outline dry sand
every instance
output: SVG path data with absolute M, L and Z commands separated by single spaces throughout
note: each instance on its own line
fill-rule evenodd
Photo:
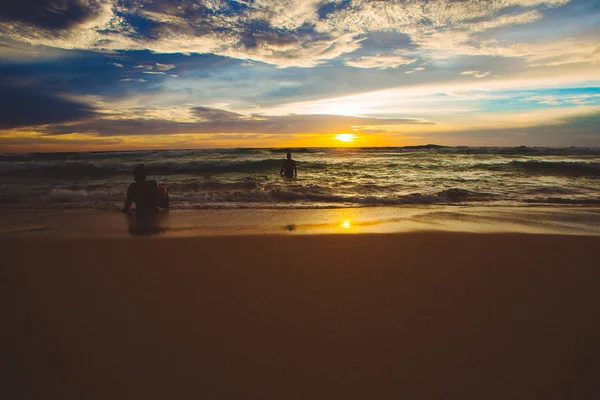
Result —
M 0 280 L 2 361 L 0 398 L 9 399 L 591 399 L 600 393 L 600 273 L 598 269 L 600 238 L 587 236 L 424 232 L 385 235 L 257 236 L 75 240 L 0 240 L 3 257 Z

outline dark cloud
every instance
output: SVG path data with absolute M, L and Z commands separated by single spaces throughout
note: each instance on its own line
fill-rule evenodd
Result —
M 193 110 L 196 115 L 201 118 L 210 121 L 239 120 L 242 116 L 241 114 L 225 110 L 206 107 L 194 107 Z
M 0 146 L 14 147 L 19 146 L 57 145 L 65 145 L 65 140 L 57 136 L 38 136 L 34 138 L 29 136 L 21 137 L 4 137 L 0 134 Z M 103 146 L 108 145 L 116 145 L 124 143 L 123 138 L 116 137 L 106 138 L 92 142 L 89 137 L 82 137 L 78 138 L 71 138 L 67 141 L 69 145 L 88 145 L 92 143 L 95 145 Z
M 18 21 L 50 30 L 63 30 L 86 21 L 98 15 L 102 7 L 103 1 L 86 0 L 3 0 L 0 3 L 0 21 Z
M 247 24 L 245 30 L 243 30 L 241 42 L 245 48 L 250 49 L 272 45 L 275 46 L 281 46 L 297 44 L 299 41 L 295 34 L 281 29 L 274 29 L 269 25 L 268 21 L 257 20 Z
M 60 91 L 53 91 L 16 87 L 0 86 L 0 129 L 7 129 L 31 126 L 77 121 L 92 117 L 97 115 L 88 105 L 59 97 Z
M 99 118 L 74 124 L 59 124 L 43 128 L 42 132 L 48 135 L 56 135 L 76 133 L 89 133 L 106 136 L 150 135 L 239 133 L 280 134 L 326 133 L 345 131 L 351 132 L 355 127 L 366 126 L 384 126 L 404 124 L 423 124 L 424 122 L 414 119 L 388 119 L 331 115 L 300 115 L 270 116 L 253 114 L 245 115 L 229 111 L 205 107 L 198 107 L 191 109 L 200 120 L 196 122 L 181 122 L 159 119 L 111 119 Z
M 163 35 L 202 36 L 218 31 L 222 33 L 227 33 L 231 32 L 231 27 L 220 26 L 217 11 L 207 6 L 201 2 L 182 0 L 142 1 L 135 0 L 131 1 L 121 0 L 116 13 L 125 20 L 134 32 L 128 32 L 127 36 L 154 40 L 159 38 Z M 225 9 L 219 9 L 218 13 L 222 15 L 228 12 L 233 12 L 231 7 L 227 7 L 227 3 L 220 4 Z
M 475 130 L 449 131 L 423 135 L 431 140 L 446 144 L 463 144 L 468 143 L 487 146 L 495 145 L 500 146 L 510 145 L 543 146 L 588 146 L 597 147 L 600 142 L 600 132 L 598 128 L 600 124 L 600 112 L 567 118 L 560 123 L 544 124 L 528 127 Z

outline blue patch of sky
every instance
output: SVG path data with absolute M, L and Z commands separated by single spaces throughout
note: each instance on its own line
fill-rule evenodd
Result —
M 14 85 L 47 87 L 51 89 L 77 93 L 96 94 L 100 89 L 113 86 L 112 84 L 119 81 L 119 73 L 114 66 L 108 63 L 109 59 L 98 53 L 83 51 L 79 51 L 66 58 L 43 61 L 15 63 L 0 65 L 0 75 L 5 83 Z
M 234 1 L 228 1 L 226 2 L 227 6 L 226 8 L 220 10 L 219 14 L 230 16 L 240 14 L 251 8 L 247 5 L 247 4 L 233 0 Z
M 474 99 L 477 103 L 477 105 L 482 111 L 497 112 L 514 112 L 562 107 L 596 106 L 600 105 L 600 87 L 581 87 L 577 88 L 568 88 L 548 89 L 492 92 L 498 98 L 480 100 Z
M 117 15 L 121 17 L 131 26 L 135 29 L 136 34 L 132 36 L 137 36 L 141 38 L 156 39 L 157 37 L 154 33 L 154 29 L 161 24 L 155 22 L 137 14 L 125 13 L 121 13 L 117 12 Z
M 574 0 L 562 6 L 553 8 L 547 8 L 543 10 L 543 18 L 523 25 L 513 25 L 506 27 L 493 28 L 477 35 L 486 38 L 493 38 L 501 41 L 516 42 L 528 41 L 537 42 L 541 42 L 560 39 L 571 36 L 585 34 L 600 28 L 600 1 L 596 0 Z
M 349 53 L 344 57 L 351 59 L 361 56 L 371 56 L 383 54 L 391 54 L 395 52 L 408 52 L 418 50 L 418 47 L 412 42 L 410 37 L 406 34 L 398 32 L 371 32 L 363 36 L 365 37 L 360 41 L 361 47 L 353 52 Z
M 327 2 L 320 7 L 317 12 L 320 19 L 325 19 L 328 15 L 345 9 L 351 6 L 353 0 L 339 0 L 337 1 Z

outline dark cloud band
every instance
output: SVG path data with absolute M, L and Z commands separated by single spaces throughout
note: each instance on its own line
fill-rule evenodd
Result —
M 57 93 L 37 89 L 0 86 L 0 129 L 8 129 L 66 122 L 78 121 L 93 117 L 97 115 L 88 105 L 65 99 L 58 96 Z
M 88 133 L 105 136 L 156 135 L 183 134 L 244 134 L 249 133 L 272 134 L 283 134 L 328 133 L 344 131 L 352 131 L 361 127 L 402 125 L 411 124 L 428 124 L 418 119 L 390 119 L 333 115 L 286 115 L 282 116 L 252 115 L 244 115 L 229 111 L 205 107 L 196 107 L 191 110 L 200 120 L 193 122 L 180 122 L 162 119 L 128 119 L 102 118 L 71 124 L 59 124 L 42 128 L 42 132 L 48 135 L 58 135 L 76 133 Z

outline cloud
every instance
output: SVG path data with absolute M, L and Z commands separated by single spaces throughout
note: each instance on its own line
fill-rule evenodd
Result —
M 289 115 L 275 116 L 256 114 L 242 114 L 226 110 L 207 107 L 194 107 L 178 112 L 182 119 L 172 118 L 162 110 L 148 111 L 141 118 L 139 113 L 116 115 L 107 115 L 88 121 L 51 125 L 42 127 L 39 131 L 47 135 L 62 135 L 76 133 L 94 134 L 101 136 L 163 135 L 178 134 L 246 134 L 250 133 L 267 134 L 315 134 L 349 132 L 384 126 L 390 126 L 420 124 L 429 123 L 418 119 L 406 118 L 376 118 L 333 115 Z M 187 118 L 186 115 L 192 115 L 192 119 Z
M 15 63 L 30 62 L 45 62 L 54 60 L 67 58 L 71 56 L 71 52 L 62 49 L 39 46 L 34 46 L 19 42 L 11 41 L 9 40 L 4 42 L 0 40 L 0 60 L 4 63 L 11 62 Z
M 411 70 L 407 71 L 405 71 L 405 74 L 411 74 L 417 72 L 424 71 L 425 69 L 425 67 L 416 67 Z
M 156 67 L 155 68 L 159 71 L 168 71 L 175 68 L 177 67 L 173 64 L 166 64 L 156 63 Z
M 465 71 L 461 72 L 461 75 L 471 75 L 475 77 L 476 78 L 482 78 L 486 77 L 490 75 L 490 71 L 482 72 L 475 70 L 471 70 L 473 71 Z
M 85 23 L 94 19 L 103 12 L 102 1 L 86 0 L 88 1 L 76 0 L 56 0 L 52 1 L 44 0 L 3 0 L 0 4 L 0 19 L 6 21 L 17 21 L 21 24 L 30 26 L 34 26 L 47 31 L 57 31 L 66 30 Z
M 589 112 L 562 116 L 558 119 L 542 121 L 534 125 L 506 127 L 474 127 L 470 129 L 448 130 L 441 132 L 431 132 L 424 134 L 429 140 L 445 144 L 464 144 L 490 146 L 515 146 L 519 145 L 536 146 L 588 146 L 597 147 L 600 142 L 600 134 L 597 128 L 600 123 L 600 111 L 596 110 Z
M 404 65 L 408 65 L 413 63 L 418 60 L 415 58 L 410 58 L 402 56 L 396 55 L 391 55 L 382 54 L 374 56 L 364 56 L 350 61 L 346 61 L 346 65 L 347 65 L 359 68 L 379 68 L 383 69 L 388 68 L 395 68 Z
M 61 97 L 59 93 L 44 89 L 2 85 L 0 88 L 0 129 L 6 129 L 26 127 L 48 124 L 76 121 L 91 118 L 98 115 L 89 105 Z
M 176 65 L 172 64 L 166 64 L 156 63 L 154 64 L 146 64 L 136 65 L 134 68 L 138 70 L 142 70 L 142 73 L 146 74 L 155 75 L 166 75 L 166 72 L 176 68 Z
M 291 102 L 263 108 L 261 111 L 270 115 L 283 115 L 291 113 L 308 114 L 322 113 L 346 115 L 369 115 L 369 116 L 402 114 L 412 117 L 418 118 L 424 115 L 439 115 L 447 113 L 455 113 L 461 110 L 475 112 L 478 108 L 469 107 L 462 104 L 458 107 L 447 103 L 456 101 L 457 97 L 468 99 L 476 105 L 482 100 L 482 96 L 498 96 L 498 92 L 535 90 L 563 88 L 570 87 L 591 88 L 595 87 L 597 72 L 588 70 L 575 74 L 558 75 L 550 73 L 543 74 L 533 73 L 522 73 L 510 78 L 499 79 L 461 80 L 454 78 L 444 81 L 418 82 L 381 90 L 367 91 L 360 93 L 342 96 L 335 96 L 313 100 Z
M 600 101 L 600 94 L 579 94 L 577 95 L 539 95 L 527 97 L 522 99 L 521 101 L 526 102 L 533 102 L 537 104 L 552 105 L 587 105 L 594 104 Z
M 415 46 L 428 57 L 435 58 L 464 54 L 475 55 L 481 54 L 498 55 L 503 52 L 512 57 L 526 57 L 532 60 L 540 58 L 537 49 L 529 42 L 506 44 L 479 37 L 479 33 L 510 26 L 527 24 L 543 18 L 545 10 L 566 4 L 569 0 L 526 0 L 470 1 L 430 0 L 418 2 L 363 0 L 339 0 L 327 2 L 320 0 L 266 0 L 244 1 L 207 0 L 194 2 L 178 1 L 135 1 L 53 0 L 11 1 L 1 7 L 0 36 L 7 40 L 66 49 L 83 49 L 100 51 L 139 50 L 145 49 L 160 53 L 208 53 L 265 62 L 282 67 L 298 66 L 307 67 L 318 65 L 358 50 L 367 34 L 375 32 L 395 32 L 407 35 Z M 390 68 L 406 64 L 411 57 L 406 54 L 395 54 L 390 56 L 365 55 L 351 60 L 347 64 L 363 68 Z M 553 62 L 576 62 L 587 59 L 581 51 L 562 57 L 553 51 L 550 57 L 558 57 Z

